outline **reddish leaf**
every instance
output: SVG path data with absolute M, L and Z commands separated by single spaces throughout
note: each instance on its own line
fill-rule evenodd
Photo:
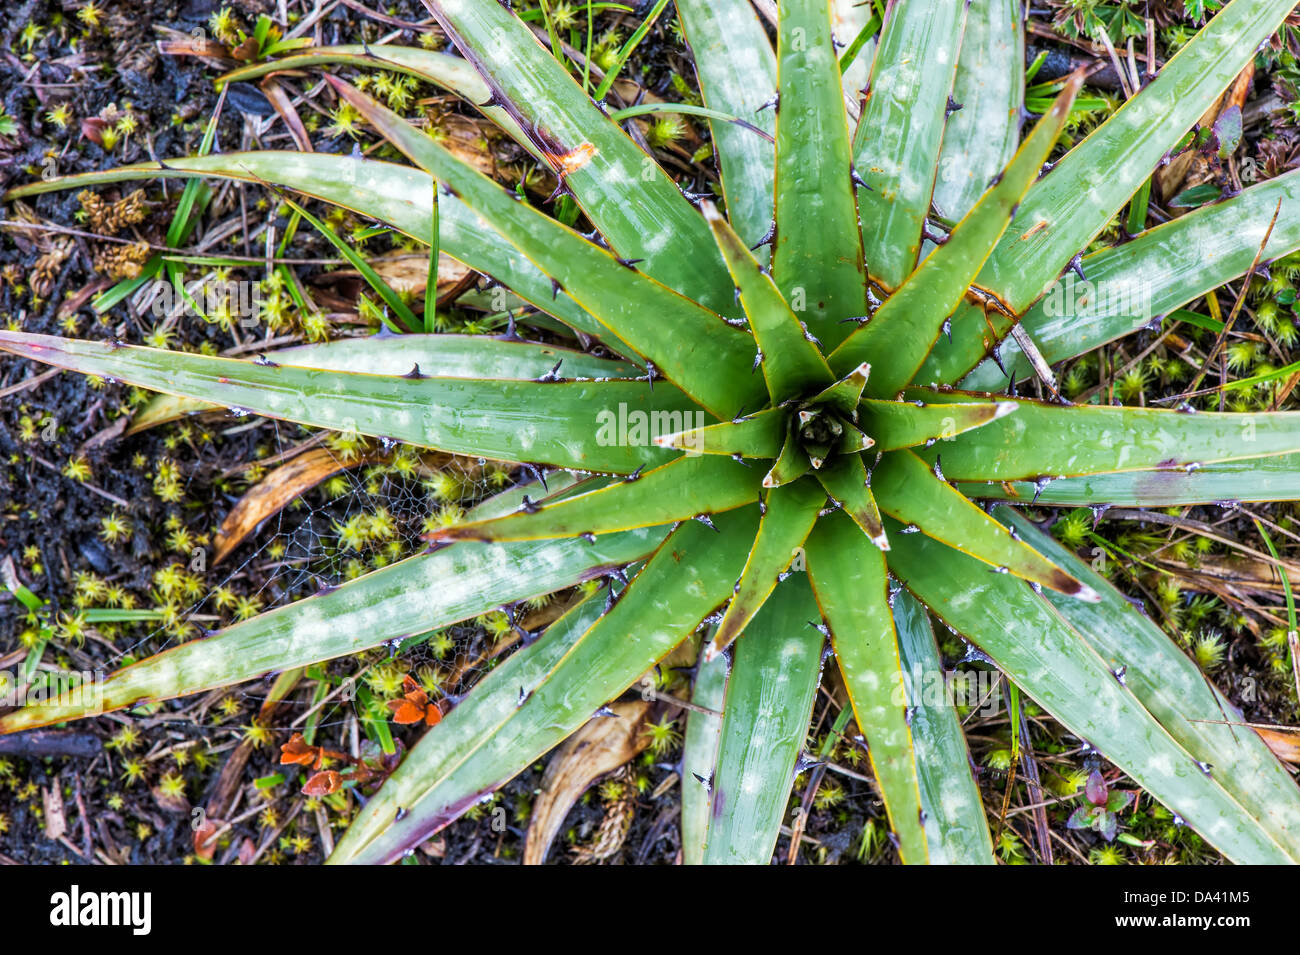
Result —
M 1085 788 L 1085 795 L 1089 802 L 1096 806 L 1105 806 L 1108 796 L 1108 787 L 1100 771 L 1094 770 L 1089 776 Z
M 327 770 L 316 773 L 306 781 L 302 789 L 303 794 L 309 796 L 325 796 L 338 791 L 342 786 L 342 777 L 337 771 Z

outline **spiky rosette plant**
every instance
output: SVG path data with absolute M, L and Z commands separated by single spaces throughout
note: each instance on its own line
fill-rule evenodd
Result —
M 427 0 L 464 58 L 390 47 L 321 49 L 243 70 L 228 79 L 329 63 L 407 71 L 456 91 L 549 167 L 596 230 L 582 236 L 478 172 L 384 106 L 331 75 L 333 89 L 415 166 L 315 153 L 250 152 L 168 161 L 24 186 L 10 195 L 145 177 L 219 176 L 274 184 L 353 209 L 425 242 L 436 238 L 443 250 L 513 290 L 536 313 L 605 346 L 605 356 L 520 342 L 416 334 L 323 345 L 251 362 L 6 332 L 0 347 L 23 356 L 179 396 L 171 412 L 210 404 L 551 470 L 549 487 L 518 488 L 484 504 L 421 555 L 123 669 L 102 685 L 105 708 L 194 693 L 361 650 L 604 575 L 610 594 L 581 602 L 493 671 L 425 736 L 357 816 L 334 861 L 388 862 L 419 844 L 576 730 L 686 640 L 704 633 L 682 772 L 682 840 L 687 861 L 769 861 L 785 811 L 829 637 L 904 861 L 992 861 L 990 839 L 959 724 L 932 677 L 942 673 L 930 615 L 961 634 L 1076 736 L 1095 747 L 1235 862 L 1300 862 L 1300 803 L 1294 783 L 1256 736 L 1226 723 L 1232 707 L 1135 606 L 1013 507 L 972 502 L 1162 505 L 1300 498 L 1300 414 L 1223 414 L 1022 400 L 991 391 L 1100 345 L 1300 244 L 1298 174 L 1289 174 L 1079 258 L 1288 13 L 1292 0 L 1233 0 L 1120 110 L 1044 174 L 1079 86 L 1075 77 L 1021 140 L 1023 33 L 1014 1 L 891 3 L 862 98 L 844 89 L 826 0 L 782 0 L 775 50 L 746 0 L 677 0 L 713 131 L 723 193 L 717 206 L 685 194 L 506 7 L 493 0 Z M 1063 319 L 1042 298 L 1071 263 L 1101 289 L 1142 290 L 1146 313 L 1122 295 Z M 86 715 L 98 710 L 70 699 L 0 717 L 3 732 Z

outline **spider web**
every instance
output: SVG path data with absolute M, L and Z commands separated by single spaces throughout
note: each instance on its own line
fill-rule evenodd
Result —
M 222 588 L 261 602 L 260 613 L 296 602 L 329 587 L 338 586 L 378 569 L 419 554 L 428 547 L 420 536 L 446 506 L 466 508 L 497 491 L 473 459 L 453 458 L 432 471 L 452 475 L 461 493 L 443 502 L 427 485 L 429 469 L 405 476 L 369 456 L 350 458 L 331 447 L 332 432 L 318 432 L 276 420 L 260 418 L 250 424 L 257 433 L 274 439 L 268 458 L 280 466 L 306 450 L 325 449 L 339 469 L 269 517 L 240 543 L 227 560 L 200 573 L 207 588 L 201 596 L 183 605 L 182 619 L 193 625 L 187 639 L 212 636 L 238 623 L 229 612 L 220 613 L 214 603 Z M 450 695 L 472 686 L 488 667 L 477 660 L 492 649 L 495 637 L 472 619 L 393 644 L 387 644 L 387 662 L 409 673 L 430 666 L 456 679 L 445 688 Z M 145 657 L 187 641 L 161 625 L 143 627 L 131 641 L 119 640 L 103 666 L 115 670 L 128 656 Z M 380 545 L 351 549 L 344 542 L 345 526 L 357 519 L 386 522 L 392 529 Z M 330 675 L 355 678 L 367 669 L 346 656 L 320 665 Z M 262 683 L 250 682 L 230 688 L 230 694 L 254 706 L 263 702 Z M 219 492 L 204 485 L 192 472 L 186 490 L 188 499 L 210 500 Z M 219 446 L 224 433 L 245 429 L 228 427 L 236 415 L 210 426 L 210 433 Z M 438 648 L 431 647 L 427 637 L 440 632 L 444 637 Z M 415 446 L 396 446 L 393 453 L 420 453 Z M 303 434 L 322 435 L 326 439 L 313 446 Z M 321 721 L 321 728 L 341 720 Z M 371 648 L 358 646 L 357 655 Z

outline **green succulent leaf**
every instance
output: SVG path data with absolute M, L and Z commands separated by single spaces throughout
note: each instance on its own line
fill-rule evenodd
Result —
M 331 83 L 377 130 L 501 232 L 556 282 L 555 294 L 563 290 L 628 346 L 651 360 L 672 381 L 682 380 L 690 393 L 721 418 L 735 413 L 747 400 L 752 407 L 759 399 L 748 360 L 738 344 L 748 336 L 705 308 L 621 263 L 615 256 L 523 202 L 378 103 L 332 76 Z
M 788 411 L 781 408 L 769 408 L 749 416 L 726 422 L 657 435 L 654 440 L 661 447 L 678 449 L 698 454 L 740 455 L 747 458 L 776 458 L 781 452 L 786 438 Z
M 861 424 L 875 440 L 875 450 L 885 452 L 924 445 L 929 446 L 937 442 L 951 443 L 959 435 L 983 426 L 1015 412 L 1019 405 L 1010 401 L 991 401 L 962 404 L 887 401 L 869 398 L 861 404 Z
M 773 274 L 785 298 L 805 317 L 810 331 L 830 348 L 844 338 L 847 330 L 840 320 L 861 314 L 865 306 L 865 277 L 853 183 L 850 176 L 851 146 L 837 56 L 832 39 L 829 0 L 788 0 L 778 6 L 775 202 L 775 237 L 772 258 Z
M 1020 113 L 1023 103 L 1025 54 L 1021 8 L 1017 0 L 973 0 L 968 6 L 951 98 L 960 108 L 949 114 L 944 127 L 932 202 L 939 214 L 955 221 L 964 217 L 986 189 L 986 185 L 1010 162 L 1019 142 Z
M 535 381 L 413 377 L 352 373 L 245 361 L 102 342 L 83 341 L 0 330 L 0 349 L 80 372 L 217 404 L 243 414 L 254 413 L 315 426 L 385 438 L 456 453 L 624 474 L 671 459 L 671 454 L 652 445 L 605 442 L 595 427 L 574 429 L 573 421 L 591 415 L 593 408 L 631 409 L 630 414 L 682 422 L 699 413 L 682 394 L 664 385 L 652 390 L 643 380 Z
M 317 595 L 265 613 L 198 640 L 183 644 L 111 674 L 89 694 L 73 690 L 58 699 L 0 716 L 0 734 L 120 709 L 138 702 L 161 700 L 233 685 L 271 672 L 329 660 L 486 613 L 508 603 L 540 596 L 645 556 L 662 542 L 666 529 L 643 529 L 608 537 L 592 545 L 580 540 L 517 543 L 501 548 L 469 543 L 413 557 Z
M 612 485 L 550 503 L 525 502 L 517 513 L 488 521 L 464 523 L 437 532 L 441 540 L 501 541 L 600 535 L 626 529 L 706 517 L 759 500 L 761 472 L 736 461 L 712 455 L 680 457 L 664 465 Z
M 773 281 L 712 204 L 705 204 L 704 213 L 730 271 L 759 350 L 761 368 L 773 403 L 780 403 L 804 394 L 811 389 L 829 387 L 834 380 L 826 360 L 810 338 L 808 330 L 792 311 Z
M 890 604 L 888 573 L 883 551 L 865 539 L 856 526 L 840 514 L 821 521 L 807 543 L 807 571 L 821 612 L 829 627 L 836 657 L 860 730 L 866 738 L 869 756 L 904 863 L 924 863 L 929 855 L 921 809 L 920 787 L 908 714 L 912 702 L 905 691 L 898 646 Z
M 925 607 L 904 590 L 893 595 L 893 617 L 898 640 L 906 697 L 911 707 L 910 725 L 931 864 L 995 864 L 984 807 L 971 768 L 971 757 L 957 713 L 947 693 L 944 670 Z M 1066 597 L 1061 603 L 1068 605 L 1079 603 Z
M 1067 83 L 1048 113 L 1036 125 L 1005 170 L 1001 172 L 968 214 L 958 223 L 944 243 L 932 251 L 864 325 L 856 329 L 830 356 L 831 367 L 841 374 L 876 355 L 889 355 L 891 360 L 880 363 L 866 385 L 866 393 L 873 397 L 892 397 L 913 379 L 957 306 L 962 303 L 977 273 L 1016 215 L 1017 206 L 1034 181 L 1061 132 L 1083 79 L 1077 76 Z
M 1229 200 L 1201 208 L 1142 233 L 1130 242 L 1084 256 L 1080 264 L 1085 280 L 1068 273 L 1027 311 L 1021 324 L 1049 365 L 1082 354 L 1146 326 L 1250 269 L 1280 199 L 1282 208 L 1261 257 L 1267 261 L 1300 249 L 1300 171 L 1293 171 L 1248 189 Z M 974 390 L 999 390 L 1006 387 L 1009 374 L 1021 379 L 1032 373 L 1016 341 L 1007 338 L 999 348 L 1000 365 L 992 357 L 982 360 L 994 343 L 988 324 L 976 321 L 954 329 L 953 346 L 936 350 L 917 377 L 917 381 L 952 382 L 962 378 L 962 387 Z
M 856 455 L 843 455 L 829 466 L 816 472 L 818 479 L 829 496 L 842 507 L 849 517 L 870 540 L 877 549 L 886 552 L 889 548 L 889 543 L 883 528 L 879 509 L 871 490 L 869 476 L 861 457 Z
M 787 434 L 780 453 L 773 465 L 763 477 L 762 484 L 763 488 L 775 488 L 794 481 L 812 469 L 812 462 L 796 437 L 793 425 L 787 423 Z
M 764 108 L 776 99 L 776 60 L 769 40 L 749 0 L 679 0 L 676 4 L 683 31 L 692 51 L 701 94 L 707 107 L 745 119 L 771 137 L 775 129 L 775 111 Z M 734 123 L 711 121 L 713 141 L 720 165 L 722 186 L 730 223 L 749 249 L 757 247 L 773 224 L 773 192 L 775 149 L 772 141 Z M 765 247 L 758 252 L 766 262 L 768 255 Z
M 478 696 L 484 697 L 457 719 L 455 709 L 423 738 L 360 813 L 329 861 L 371 864 L 391 861 L 454 819 L 565 738 L 685 639 L 726 596 L 741 568 L 758 523 L 750 513 L 721 515 L 715 532 L 696 523 L 683 524 L 668 538 L 610 609 L 592 624 L 580 607 L 569 614 L 581 614 L 516 669 L 505 666 L 488 675 L 462 707 Z
M 502 4 L 431 1 L 427 5 L 444 30 L 495 93 L 494 101 L 510 113 L 620 258 L 639 260 L 639 269 L 668 287 L 689 296 L 715 311 L 726 312 L 731 306 L 731 290 L 720 259 L 699 216 L 672 179 L 593 103 L 590 97 L 517 16 Z
M 919 534 L 897 539 L 890 558 L 891 569 L 939 618 L 968 637 L 1020 687 L 1080 739 L 1086 740 L 1236 863 L 1269 864 L 1294 862 L 1295 842 L 1283 846 L 1229 791 L 1212 767 L 1208 774 L 1193 754 L 1177 741 L 1134 693 L 1124 685 L 1093 646 L 1047 599 L 1013 577 L 988 573 L 980 564 Z
M 711 810 L 703 861 L 707 864 L 770 864 L 793 783 L 798 756 L 804 745 L 819 676 L 824 637 L 809 622 L 817 619 L 818 610 L 805 576 L 796 574 L 779 585 L 737 644 L 726 692 L 716 767 L 711 779 Z
M 931 462 L 942 453 L 942 470 L 950 481 L 1028 481 L 1123 471 L 1195 471 L 1208 464 L 1300 452 L 1300 412 L 1265 412 L 1247 415 L 1109 406 L 1062 406 L 1017 397 L 1015 413 L 996 420 L 949 445 L 922 450 L 921 455 Z M 908 393 L 934 401 L 971 401 L 974 393 L 915 389 Z M 1052 434 L 1052 442 L 1026 441 L 1029 434 Z
M 467 335 L 440 334 L 358 337 L 265 351 L 263 357 L 276 364 L 375 375 L 398 376 L 416 371 L 429 377 L 533 380 L 555 372 L 567 378 L 636 378 L 642 370 L 626 363 L 593 357 L 587 353 L 561 347 Z M 132 419 L 131 431 L 135 432 L 197 412 L 219 410 L 222 406 L 195 399 L 162 394 L 151 398 Z
M 864 362 L 837 381 L 833 383 L 808 401 L 809 405 L 828 405 L 835 410 L 843 417 L 856 422 L 858 417 L 858 411 L 864 389 L 871 370 L 870 364 Z
M 681 781 L 681 824 L 683 863 L 687 865 L 702 865 L 708 832 L 711 803 L 711 780 L 715 767 L 720 737 L 725 696 L 731 661 L 725 653 L 707 661 L 702 647 L 697 666 L 691 702 L 696 706 L 713 712 L 693 710 L 687 714 L 683 746 Z
M 992 292 L 1016 315 L 1021 314 L 1100 231 L 1149 176 L 1164 154 L 1171 150 L 1254 55 L 1256 48 L 1276 30 L 1293 6 L 1288 0 L 1232 0 L 1162 67 L 1157 77 L 1059 162 L 1027 195 L 1019 210 L 1016 227 L 1007 232 L 981 272 L 977 283 Z
M 56 190 L 80 188 L 140 179 L 212 177 L 283 186 L 379 220 L 424 243 L 431 235 L 433 180 L 427 173 L 406 166 L 321 153 L 261 151 L 210 155 L 127 166 L 105 171 L 38 181 L 9 191 L 4 199 L 20 198 Z M 604 339 L 613 350 L 633 354 L 570 297 L 558 295 L 549 278 L 482 218 L 444 190 L 439 203 L 440 250 L 472 269 L 494 277 L 531 304 L 586 335 Z
M 958 483 L 958 488 L 967 496 L 1058 505 L 1115 505 L 1156 507 L 1220 503 L 1230 506 L 1234 503 L 1300 500 L 1300 453 L 1214 463 L 1191 471 L 1184 469 L 1106 473 L 1079 477 L 1032 482 Z
M 929 213 L 949 97 L 952 91 L 967 6 L 948 2 L 933 4 L 908 0 L 892 5 L 879 42 L 860 122 L 853 138 L 855 168 L 867 186 L 857 189 L 864 253 L 872 276 L 888 289 L 897 289 L 917 265 L 925 219 Z
M 885 514 L 991 566 L 997 574 L 1010 574 L 1083 600 L 1097 600 L 1095 592 L 1015 537 L 1004 527 L 953 488 L 911 451 L 902 450 L 885 456 L 872 472 L 872 488 L 881 509 Z
M 430 82 L 454 93 L 527 149 L 537 154 L 537 146 L 523 131 L 508 110 L 492 103 L 492 89 L 468 61 L 460 57 L 427 49 L 383 44 L 379 45 L 344 45 L 313 47 L 308 51 L 251 64 L 223 75 L 217 82 L 223 84 L 252 81 L 271 73 L 334 65 L 399 72 Z
M 1256 733 L 1243 726 L 1241 713 L 1207 681 L 1198 667 L 1130 601 L 1099 574 L 1012 508 L 1001 506 L 994 511 L 998 518 L 1017 528 L 1027 542 L 1094 587 L 1103 597 L 1098 604 L 1086 605 L 1051 594 L 1042 595 L 1098 653 L 1112 673 L 1121 673 L 1124 685 L 1196 761 L 1209 765 L 1215 778 L 1282 847 L 1294 847 L 1300 835 L 1300 806 L 1295 797 L 1295 781 Z M 1292 859 L 1300 857 L 1294 848 L 1289 849 Z
M 771 489 L 764 499 L 758 532 L 742 573 L 736 582 L 732 600 L 716 628 L 706 649 L 706 657 L 711 659 L 732 644 L 759 612 L 813 528 L 826 497 L 818 482 L 804 479 Z

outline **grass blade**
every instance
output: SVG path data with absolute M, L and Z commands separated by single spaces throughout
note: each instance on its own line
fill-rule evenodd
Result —
M 280 199 L 311 225 L 341 254 L 383 301 L 401 320 L 408 332 L 432 331 L 421 323 L 392 287 L 346 242 L 324 223 L 309 213 L 306 209 L 281 193 Z M 436 181 L 431 189 L 433 208 L 433 230 L 437 229 Z M 431 297 L 436 300 L 436 249 L 431 260 L 435 269 L 435 280 Z M 382 319 L 391 331 L 400 332 L 385 314 Z

